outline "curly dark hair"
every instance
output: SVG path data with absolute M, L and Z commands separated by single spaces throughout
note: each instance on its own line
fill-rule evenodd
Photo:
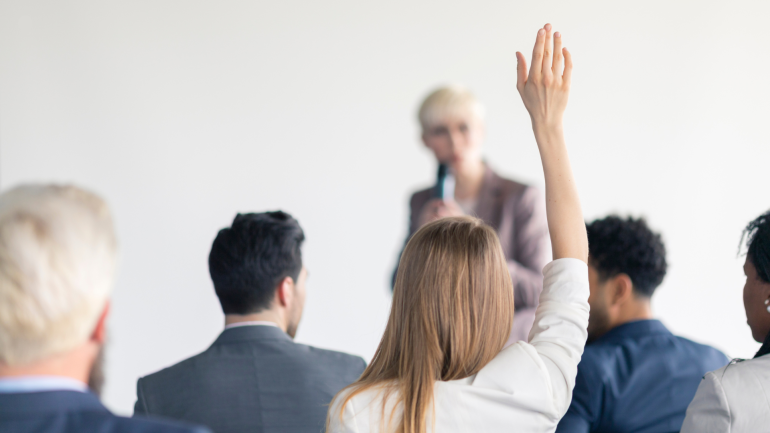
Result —
M 770 210 L 751 221 L 744 230 L 741 239 L 741 245 L 745 239 L 747 250 L 747 256 L 756 269 L 759 277 L 765 282 L 770 283 Z
M 587 225 L 587 229 L 589 245 L 589 257 L 591 265 L 596 268 L 602 281 L 622 273 L 628 275 L 633 283 L 635 292 L 646 297 L 650 297 L 663 280 L 667 272 L 666 251 L 661 236 L 651 230 L 643 218 L 635 219 L 630 217 L 623 219 L 615 215 L 611 215 L 602 219 L 598 219 Z

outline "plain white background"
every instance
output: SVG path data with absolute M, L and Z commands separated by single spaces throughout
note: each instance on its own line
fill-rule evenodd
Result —
M 129 2 L 0 0 L 0 188 L 30 181 L 74 182 L 106 197 L 116 218 L 122 253 L 112 317 L 105 402 L 120 414 L 132 413 L 136 379 L 207 348 L 224 324 L 206 269 L 211 240 L 239 212 L 284 209 L 296 216 L 306 231 L 305 262 L 310 271 L 307 305 L 297 341 L 372 357 L 390 310 L 388 280 L 405 235 L 409 192 L 432 182 L 436 165 L 419 143 L 415 113 L 421 97 L 438 84 L 457 82 L 469 85 L 488 108 L 488 138 L 484 155 L 503 175 L 542 186 L 540 162 L 525 111 L 515 90 L 515 50 L 529 54 L 538 27 L 552 21 L 576 59 L 572 94 L 565 129 L 587 219 L 613 212 L 645 216 L 662 233 L 669 249 L 670 273 L 654 298 L 655 313 L 676 333 L 714 345 L 733 357 L 751 357 L 759 345 L 752 341 L 742 305 L 742 259 L 736 255 L 743 225 L 770 207 L 768 191 L 770 68 L 767 52 L 769 2 L 763 1 L 452 1 L 133 1 Z

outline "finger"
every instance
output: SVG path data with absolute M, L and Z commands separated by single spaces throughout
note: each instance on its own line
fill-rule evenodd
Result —
M 573 66 L 571 54 L 565 47 L 562 50 L 564 57 L 565 63 L 563 75 L 563 83 L 568 86 L 570 85 L 571 81 L 571 77 Z
M 542 74 L 545 76 L 552 76 L 553 47 L 553 35 L 552 28 L 551 24 L 546 24 L 544 28 L 546 32 L 544 45 L 543 56 Z
M 562 42 L 562 38 L 560 32 L 555 32 L 554 35 L 553 61 L 552 71 L 554 77 L 559 77 L 562 73 L 563 63 Z
M 529 75 L 533 78 L 539 78 L 541 75 L 542 64 L 543 58 L 543 52 L 545 40 L 545 30 L 541 28 L 538 32 L 533 52 Z
M 517 66 L 517 82 L 516 86 L 517 90 L 521 93 L 527 80 L 527 67 L 526 60 L 523 54 L 519 52 L 516 52 Z

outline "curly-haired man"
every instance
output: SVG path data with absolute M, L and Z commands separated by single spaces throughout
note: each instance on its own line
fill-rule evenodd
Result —
M 651 297 L 664 278 L 667 270 L 666 251 L 660 235 L 650 230 L 644 219 L 624 218 L 610 216 L 588 223 L 589 256 L 590 312 L 588 331 L 588 342 L 579 366 L 571 406 L 557 428 L 557 433 L 610 431 L 619 432 L 678 432 L 682 425 L 688 404 L 694 396 L 703 375 L 726 364 L 729 360 L 718 350 L 674 335 L 658 320 L 652 319 Z

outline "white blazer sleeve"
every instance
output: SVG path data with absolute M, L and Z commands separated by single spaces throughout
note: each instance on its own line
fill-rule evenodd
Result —
M 731 419 L 731 415 L 728 402 L 722 386 L 715 372 L 709 372 L 704 377 L 698 388 L 695 396 L 688 408 L 686 413 L 686 417 L 681 430 L 682 433 L 726 433 L 730 431 Z
M 588 271 L 587 264 L 581 260 L 568 258 L 551 262 L 543 269 L 544 287 L 536 313 L 535 320 L 528 340 L 542 360 L 550 378 L 549 388 L 554 407 L 560 418 L 566 412 L 571 402 L 577 372 L 577 366 L 580 361 L 587 338 L 587 330 L 589 314 L 588 298 L 589 294 Z
M 559 259 L 548 264 L 543 270 L 544 286 L 536 312 L 533 326 L 529 337 L 530 343 L 520 342 L 506 348 L 477 374 L 472 386 L 496 390 L 516 396 L 516 405 L 525 404 L 532 410 L 540 412 L 557 422 L 566 412 L 571 401 L 577 369 L 587 337 L 589 306 L 587 301 L 589 294 L 587 264 L 577 259 Z
M 351 399 L 345 407 L 340 418 L 340 405 L 350 393 L 350 389 L 346 391 L 337 395 L 332 402 L 329 412 L 329 424 L 327 433 L 359 433 L 357 422 L 355 415 L 355 411 L 353 407 L 354 403 Z

